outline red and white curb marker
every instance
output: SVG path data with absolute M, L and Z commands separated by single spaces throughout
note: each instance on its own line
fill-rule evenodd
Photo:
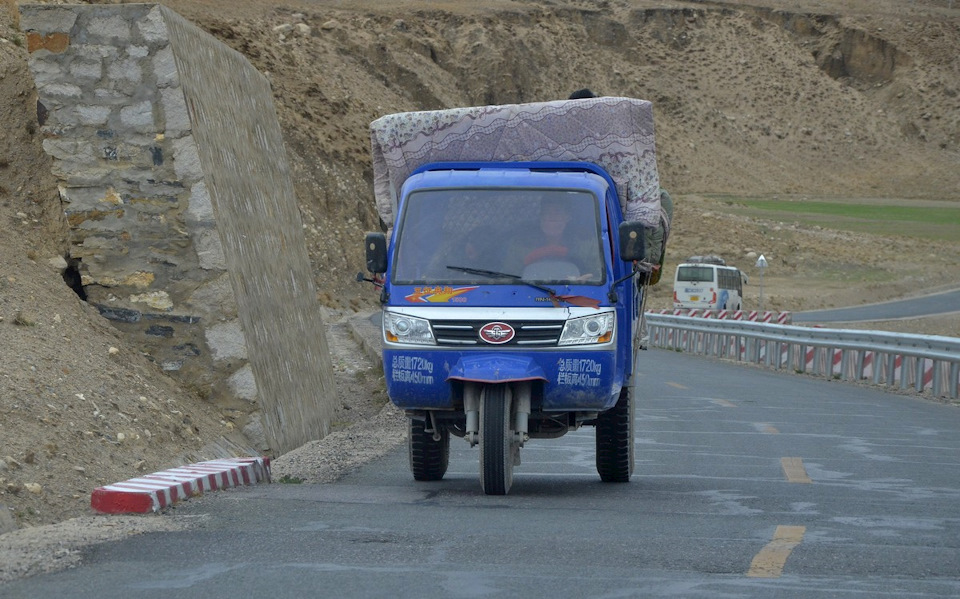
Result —
M 91 496 L 91 507 L 98 512 L 111 514 L 155 512 L 176 502 L 192 496 L 219 489 L 270 481 L 270 459 L 266 457 L 244 457 L 213 460 L 175 468 L 127 480 L 95 489 Z

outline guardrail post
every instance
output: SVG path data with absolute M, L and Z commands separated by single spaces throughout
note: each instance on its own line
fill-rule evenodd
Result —
M 896 366 L 896 354 L 890 352 L 887 357 L 886 385 L 892 387 L 896 381 L 895 374 Z
M 908 389 L 910 382 L 910 374 L 912 370 L 909 366 L 910 357 L 906 356 L 900 356 L 900 389 L 904 390 Z
M 925 360 L 922 358 L 915 358 L 914 367 L 914 378 L 913 383 L 916 391 L 922 391 L 924 388 Z
M 939 397 L 941 393 L 941 366 L 945 366 L 945 363 L 938 361 L 933 361 L 932 372 L 933 377 L 931 390 L 934 397 Z
M 949 396 L 953 399 L 958 399 L 958 395 L 960 395 L 960 362 L 951 362 L 950 367 Z

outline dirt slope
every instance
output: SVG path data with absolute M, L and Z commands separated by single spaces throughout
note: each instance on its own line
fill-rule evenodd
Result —
M 960 280 L 960 243 L 888 239 L 733 218 L 700 196 L 710 193 L 747 195 L 932 198 L 960 201 L 960 10 L 947 10 L 947 1 L 813 1 L 792 5 L 791 12 L 772 11 L 780 2 L 646 2 L 573 0 L 449 2 L 370 1 L 174 0 L 164 2 L 241 52 L 270 77 L 293 165 L 321 300 L 331 318 L 375 307 L 375 293 L 353 281 L 362 264 L 362 233 L 379 227 L 372 200 L 367 123 L 394 111 L 558 99 L 583 86 L 603 94 L 642 97 L 654 101 L 662 183 L 676 195 L 678 204 L 668 263 L 696 253 L 719 253 L 737 261 L 759 250 L 773 261 L 767 284 L 768 308 L 800 310 L 894 297 Z M 226 418 L 166 377 L 68 289 L 50 260 L 64 255 L 67 233 L 36 120 L 34 93 L 16 20 L 0 5 L 0 334 L 0 504 L 20 527 L 46 523 L 86 513 L 92 487 L 171 465 L 174 456 L 193 454 L 230 429 Z M 357 397 L 376 394 L 377 379 L 340 368 L 342 426 L 367 417 L 377 402 L 353 404 Z M 913 330 L 960 335 L 957 319 L 932 327 L 929 321 L 897 325 Z M 669 291 L 659 288 L 653 305 L 669 305 Z M 346 338 L 338 351 L 353 352 Z

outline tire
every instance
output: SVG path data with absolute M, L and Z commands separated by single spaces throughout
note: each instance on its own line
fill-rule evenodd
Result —
M 624 386 L 615 407 L 598 415 L 596 427 L 596 468 L 603 482 L 628 482 L 634 470 L 634 418 L 635 410 L 632 386 Z
M 512 486 L 514 457 L 513 435 L 511 429 L 511 407 L 506 395 L 506 387 L 502 385 L 490 385 L 485 388 L 480 403 L 480 432 L 479 436 L 480 456 L 480 481 L 485 494 L 490 495 L 506 495 Z
M 410 467 L 415 481 L 440 481 L 446 473 L 449 464 L 450 442 L 449 430 L 440 428 L 441 437 L 440 441 L 435 441 L 432 434 L 425 431 L 426 425 L 424 421 L 410 419 L 408 430 L 408 450 Z

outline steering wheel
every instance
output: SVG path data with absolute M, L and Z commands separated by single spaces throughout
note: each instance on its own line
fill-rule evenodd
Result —
M 559 244 L 553 244 L 537 248 L 529 252 L 524 259 L 524 265 L 528 265 L 542 260 L 549 259 L 565 258 L 569 251 L 567 247 Z

